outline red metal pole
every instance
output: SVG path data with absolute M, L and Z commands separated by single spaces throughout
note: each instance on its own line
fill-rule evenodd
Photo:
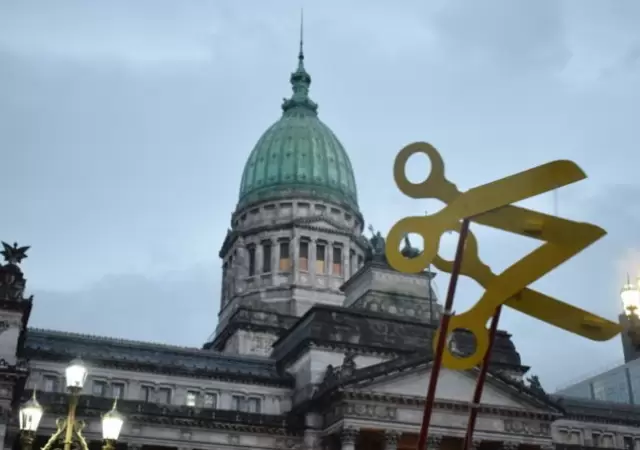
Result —
M 469 229 L 469 219 L 464 219 L 461 224 L 456 252 L 451 273 L 449 285 L 443 313 L 441 320 L 440 329 L 427 392 L 425 400 L 425 404 L 420 434 L 419 437 L 417 450 L 425 450 L 425 445 L 427 441 L 429 426 L 436 392 L 438 376 L 441 368 L 443 351 L 447 336 L 450 319 L 453 313 L 452 310 L 454 298 L 463 258 L 465 244 Z
M 481 400 L 489 364 L 491 352 L 494 342 L 502 307 L 503 306 L 498 306 L 496 309 L 490 325 L 489 336 L 489 341 L 488 348 L 485 354 L 476 385 L 470 410 L 467 429 L 464 443 L 463 450 L 469 450 L 471 446 L 479 407 Z

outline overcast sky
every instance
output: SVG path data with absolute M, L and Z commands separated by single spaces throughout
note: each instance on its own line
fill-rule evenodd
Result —
M 280 100 L 291 93 L 288 78 L 296 63 L 300 2 L 218 1 L 21 1 L 0 2 L 0 132 L 2 212 L 0 239 L 33 246 L 24 265 L 36 303 L 31 326 L 188 345 L 200 346 L 216 326 L 221 264 L 217 256 L 235 206 L 243 164 L 261 133 L 280 116 Z M 600 224 L 610 235 L 535 285 L 544 292 L 614 319 L 620 310 L 618 293 L 626 271 L 636 274 L 640 268 L 640 184 L 636 179 L 640 166 L 640 1 L 597 1 L 348 1 L 305 4 L 306 65 L 313 78 L 312 98 L 320 104 L 320 118 L 332 128 L 350 154 L 358 182 L 360 206 L 368 223 L 386 233 L 397 219 L 437 208 L 437 204 L 404 198 L 394 185 L 390 166 L 399 148 L 419 139 L 433 143 L 444 156 L 450 178 L 464 189 L 555 159 L 574 159 L 591 178 L 558 192 L 557 210 L 561 215 Z M 511 332 L 523 360 L 550 390 L 587 372 L 614 365 L 622 359 L 619 338 L 601 344 L 573 336 L 509 310 L 500 325 Z M 478 231 L 483 259 L 499 271 L 533 248 L 534 244 L 498 232 Z M 465 279 L 456 300 L 459 312 L 474 303 L 481 291 Z M 553 195 L 548 194 L 524 204 L 554 213 Z M 417 161 L 410 167 L 413 178 L 429 167 Z M 443 254 L 452 254 L 455 235 L 446 237 Z M 442 298 L 448 281 L 441 274 L 436 279 Z

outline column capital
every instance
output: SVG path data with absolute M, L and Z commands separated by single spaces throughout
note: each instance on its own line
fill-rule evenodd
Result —
M 401 436 L 401 433 L 397 431 L 393 430 L 385 430 L 385 435 L 384 433 L 385 441 L 385 450 L 396 450 L 398 442 Z
M 349 427 L 347 428 L 343 428 L 340 432 L 340 438 L 342 445 L 350 444 L 351 445 L 355 444 L 357 438 L 360 430 L 356 428 Z
M 501 448 L 504 450 L 517 450 L 521 444 L 520 442 L 506 441 L 504 441 L 503 443 L 502 441 Z
M 480 446 L 482 444 L 482 440 L 480 439 L 473 439 L 469 450 L 477 450 Z
M 551 443 L 548 443 L 540 445 L 539 448 L 542 450 L 554 450 L 556 445 L 551 442 Z
M 442 439 L 442 435 L 436 434 L 429 434 L 427 438 L 427 442 L 426 444 L 427 450 L 439 450 L 441 445 Z

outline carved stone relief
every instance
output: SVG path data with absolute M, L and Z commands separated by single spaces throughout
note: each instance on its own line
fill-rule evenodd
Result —
M 268 356 L 272 350 L 272 346 L 276 339 L 276 335 L 270 335 L 262 333 L 251 333 L 249 336 L 249 353 L 252 354 L 264 356 Z
M 345 414 L 347 415 L 365 418 L 370 418 L 390 420 L 395 420 L 397 417 L 397 408 L 390 406 L 371 404 L 365 404 L 360 403 L 356 404 L 347 404 Z
M 275 448 L 278 449 L 294 449 L 298 447 L 297 443 L 294 439 L 288 438 L 276 438 L 275 441 Z
M 504 431 L 508 433 L 518 434 L 530 436 L 542 436 L 546 437 L 551 435 L 550 424 L 533 421 L 511 420 L 504 420 Z

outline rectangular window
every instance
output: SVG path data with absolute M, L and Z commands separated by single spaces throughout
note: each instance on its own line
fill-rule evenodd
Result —
M 171 402 L 171 389 L 167 388 L 162 388 L 158 389 L 158 401 L 159 403 L 170 404 Z
M 272 253 L 272 246 L 270 242 L 264 242 L 262 245 L 263 254 L 263 258 L 262 273 L 271 273 Z
M 231 410 L 240 411 L 242 411 L 244 404 L 243 406 L 244 401 L 242 396 L 234 395 L 232 397 Z
M 318 274 L 324 274 L 325 272 L 325 245 L 321 244 L 317 244 L 316 249 L 316 259 L 315 272 Z
M 260 413 L 261 411 L 261 400 L 258 398 L 249 398 L 247 401 L 247 407 L 246 411 L 250 413 Z
M 92 385 L 92 395 L 95 396 L 101 397 L 105 397 L 107 392 L 107 383 L 103 381 L 95 380 Z
M 581 443 L 581 433 L 578 431 L 574 432 L 573 430 L 569 435 L 569 441 L 568 443 L 572 445 L 580 445 Z
M 149 386 L 141 386 L 140 389 L 140 400 L 141 400 L 145 402 L 149 402 L 151 399 L 152 388 Z
M 117 398 L 120 399 L 124 398 L 124 393 L 125 387 L 124 383 L 112 383 L 111 388 L 111 393 L 113 398 Z
M 256 263 L 256 250 L 255 246 L 251 246 L 248 248 L 249 266 L 249 276 L 253 276 L 255 275 Z
M 592 432 L 592 446 L 597 447 L 599 447 L 601 442 L 601 435 L 598 433 L 594 432 L 593 434 Z
M 290 272 L 290 249 L 289 242 L 280 242 L 279 247 L 280 251 L 279 260 L 279 271 L 284 272 Z
M 309 256 L 309 242 L 305 241 L 300 241 L 299 254 L 299 265 L 301 271 L 309 271 L 309 264 L 308 260 Z
M 358 255 L 357 259 L 358 261 L 358 269 L 363 266 L 364 263 L 364 259 L 362 255 Z
M 186 400 L 185 402 L 187 406 L 194 407 L 196 406 L 198 395 L 198 393 L 194 391 L 188 391 L 186 396 Z
M 333 247 L 333 263 L 332 274 L 342 276 L 343 274 L 342 267 L 343 269 L 342 253 L 342 249 L 343 248 L 335 246 L 337 247 Z
M 216 408 L 217 404 L 217 395 L 212 393 L 205 393 L 204 398 L 204 407 L 207 408 Z
M 58 390 L 58 381 L 57 377 L 50 375 L 45 375 L 44 378 L 43 386 L 43 390 L 46 392 L 57 392 Z
M 623 438 L 623 445 L 625 450 L 633 450 L 634 448 L 633 440 L 631 437 L 627 436 L 626 436 L 624 437 Z

